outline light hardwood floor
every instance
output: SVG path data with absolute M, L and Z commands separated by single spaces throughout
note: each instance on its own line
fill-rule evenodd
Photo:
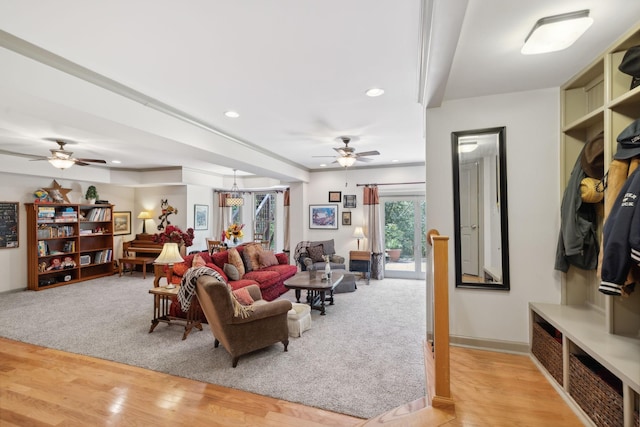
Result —
M 323 426 L 357 426 L 363 423 L 361 419 L 254 394 L 190 380 L 126 365 L 26 344 L 0 338 L 0 426 L 148 426 L 288 426 L 292 427 Z M 451 389 L 456 404 L 453 416 L 424 418 L 449 420 L 425 423 L 415 419 L 399 417 L 392 424 L 396 426 L 430 425 L 463 426 L 578 426 L 582 424 L 527 356 L 498 353 L 453 347 L 451 351 Z

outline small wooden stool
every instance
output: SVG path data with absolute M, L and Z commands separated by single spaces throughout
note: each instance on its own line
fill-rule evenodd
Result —
M 147 264 L 152 264 L 156 258 L 148 257 L 130 257 L 128 258 L 120 258 L 118 264 L 119 262 L 119 276 L 122 276 L 123 272 L 123 266 L 125 263 L 135 265 L 142 265 L 143 279 L 146 279 L 146 268 Z M 130 272 L 132 275 L 133 271 L 133 267 Z

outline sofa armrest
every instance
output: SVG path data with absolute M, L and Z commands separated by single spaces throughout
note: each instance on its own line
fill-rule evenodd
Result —
M 332 256 L 331 254 L 330 260 L 331 262 L 339 264 L 344 264 L 345 262 L 345 258 L 341 256 L 334 254 Z
M 234 324 L 239 324 L 248 323 L 256 320 L 275 316 L 284 314 L 285 316 L 292 307 L 292 303 L 287 300 L 277 300 L 262 304 L 253 307 L 253 310 L 249 312 L 249 316 L 245 318 L 233 316 L 231 323 Z
M 263 300 L 262 296 L 261 291 L 258 285 L 253 284 L 245 287 L 250 295 L 254 301 Z

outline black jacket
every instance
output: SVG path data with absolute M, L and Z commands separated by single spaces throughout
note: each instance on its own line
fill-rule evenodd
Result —
M 604 254 L 602 264 L 602 279 L 599 288 L 600 292 L 611 295 L 620 295 L 632 263 L 640 265 L 640 168 L 637 168 L 627 179 L 621 189 L 604 226 L 603 235 L 603 248 Z

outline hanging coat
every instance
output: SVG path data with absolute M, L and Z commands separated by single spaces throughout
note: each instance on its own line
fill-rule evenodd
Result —
M 581 165 L 582 151 L 575 164 L 563 196 L 561 207 L 561 224 L 556 255 L 555 269 L 566 273 L 571 265 L 587 270 L 593 270 L 597 268 L 599 249 L 597 237 L 597 214 L 594 204 L 583 203 L 580 190 L 580 183 L 586 175 Z

